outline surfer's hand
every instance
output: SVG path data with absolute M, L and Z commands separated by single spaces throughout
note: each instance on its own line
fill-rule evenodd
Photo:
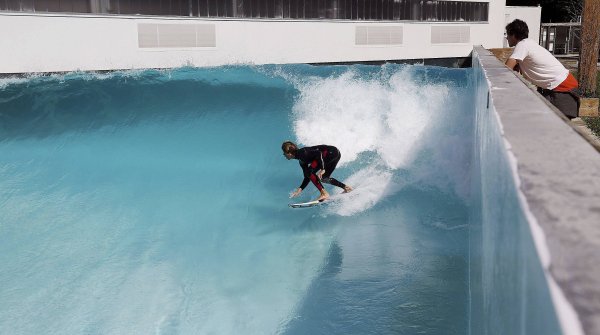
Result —
M 290 198 L 293 198 L 301 194 L 302 190 L 303 189 L 299 188 L 297 189 L 293 192 L 290 194 Z
M 316 174 L 319 179 L 322 179 L 322 175 L 326 172 L 324 171 L 326 170 L 322 169 L 318 171 L 317 172 Z

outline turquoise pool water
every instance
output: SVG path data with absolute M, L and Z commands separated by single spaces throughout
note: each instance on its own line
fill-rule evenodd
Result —
M 401 65 L 367 66 L 292 66 L 234 67 L 90 74 L 80 73 L 0 81 L 0 334 L 467 334 L 469 326 L 469 215 L 470 209 L 473 96 L 471 70 Z M 301 168 L 283 158 L 279 145 L 288 138 L 307 146 L 324 143 L 338 146 L 343 156 L 334 176 L 357 188 L 333 205 L 301 210 L 288 208 L 288 194 L 301 183 Z M 318 192 L 310 185 L 300 200 L 314 199 Z

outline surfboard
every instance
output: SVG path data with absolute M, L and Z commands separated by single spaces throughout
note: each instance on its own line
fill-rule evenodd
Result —
M 301 203 L 295 203 L 289 204 L 289 207 L 294 208 L 305 208 L 323 205 L 323 204 L 327 203 L 327 200 L 319 201 L 318 201 L 314 200 L 316 201 L 312 201 Z
M 340 198 L 345 196 L 350 192 L 346 193 L 335 194 L 329 197 L 328 199 L 319 201 L 316 200 L 302 203 L 293 203 L 289 204 L 289 207 L 294 208 L 306 208 L 318 206 L 325 205 L 339 201 L 340 201 Z

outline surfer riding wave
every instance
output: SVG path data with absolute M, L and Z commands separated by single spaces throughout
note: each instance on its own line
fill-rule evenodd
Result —
M 329 194 L 323 186 L 322 183 L 330 184 L 344 189 L 344 193 L 350 192 L 353 188 L 337 180 L 331 176 L 337 165 L 341 157 L 340 151 L 334 146 L 326 145 L 320 145 L 308 147 L 298 148 L 296 144 L 290 141 L 287 141 L 282 144 L 283 155 L 289 160 L 294 159 L 298 160 L 303 172 L 304 178 L 301 185 L 291 194 L 292 199 L 300 194 L 311 181 L 320 192 L 320 196 L 315 201 L 323 201 L 329 198 Z

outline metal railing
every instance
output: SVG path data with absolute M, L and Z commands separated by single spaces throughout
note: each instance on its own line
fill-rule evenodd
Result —
M 561 55 L 578 54 L 581 46 L 581 42 L 580 38 L 581 34 L 581 23 L 543 23 L 541 26 L 539 44 L 555 55 Z

